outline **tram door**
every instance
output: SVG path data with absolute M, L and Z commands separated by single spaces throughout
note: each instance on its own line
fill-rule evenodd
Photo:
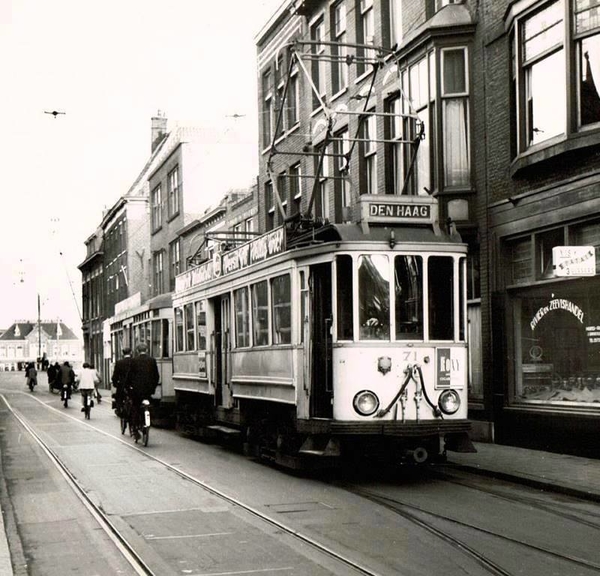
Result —
M 216 329 L 214 339 L 214 347 L 216 364 L 214 373 L 215 383 L 215 402 L 217 406 L 230 407 L 231 399 L 229 377 L 229 359 L 231 347 L 230 318 L 230 298 L 228 294 L 219 298 L 214 302 L 215 318 L 215 325 Z
M 332 357 L 332 277 L 330 264 L 311 265 L 310 273 L 311 312 L 310 317 L 312 323 L 310 329 L 312 356 L 310 409 L 311 417 L 322 418 L 331 418 L 333 414 Z

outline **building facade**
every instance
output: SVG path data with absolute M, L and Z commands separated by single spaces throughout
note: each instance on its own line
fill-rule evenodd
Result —
M 84 343 L 84 352 L 85 360 L 101 370 L 103 365 L 103 351 L 102 322 L 104 318 L 103 233 L 101 229 L 97 229 L 86 241 L 86 259 L 78 267 L 82 275 L 82 327 Z
M 72 366 L 77 367 L 83 360 L 82 344 L 72 330 L 59 320 L 52 321 L 46 320 L 37 321 L 23 320 L 18 320 L 9 327 L 0 337 L 0 371 L 7 371 L 22 370 L 27 362 L 36 362 L 38 358 L 47 358 L 51 363 L 69 361 Z
M 503 443 L 600 457 L 597 433 L 600 422 L 600 202 L 600 3 L 586 0 L 487 2 L 481 35 L 484 85 L 481 89 L 481 105 L 487 137 L 485 171 L 488 205 L 489 332 L 492 349 L 487 409 L 494 423 L 496 440 Z
M 595 435 L 600 414 L 600 336 L 597 299 L 600 240 L 600 168 L 600 3 L 586 0 L 455 1 L 341 0 L 335 2 L 291 0 L 283 4 L 257 36 L 260 127 L 260 176 L 259 217 L 261 229 L 270 230 L 297 212 L 336 222 L 352 220 L 362 195 L 435 195 L 440 205 L 440 225 L 454 225 L 469 247 L 468 298 L 470 357 L 470 414 L 476 439 L 600 457 Z

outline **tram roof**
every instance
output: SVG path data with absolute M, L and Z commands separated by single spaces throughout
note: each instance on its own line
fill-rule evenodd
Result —
M 367 242 L 390 241 L 393 231 L 393 239 L 396 244 L 401 243 L 445 243 L 462 244 L 463 240 L 458 233 L 449 234 L 439 228 L 437 232 L 430 226 L 392 226 L 370 225 L 366 231 L 360 224 L 352 223 L 344 224 L 329 224 L 307 232 L 298 234 L 292 238 L 288 237 L 288 247 L 293 247 L 302 244 L 308 243 L 312 240 L 321 242 L 342 241 Z

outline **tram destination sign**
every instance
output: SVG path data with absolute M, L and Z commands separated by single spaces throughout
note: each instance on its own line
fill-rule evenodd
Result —
M 362 195 L 359 201 L 361 205 L 361 220 L 373 223 L 382 223 L 391 224 L 395 223 L 418 224 L 432 224 L 437 218 L 437 202 L 433 197 L 413 196 L 415 197 L 384 195 Z
M 596 258 L 594 246 L 557 246 L 552 249 L 553 266 L 555 275 L 561 277 L 570 277 L 593 276 L 596 274 Z
M 230 251 L 215 255 L 212 259 L 177 276 L 175 288 L 176 292 L 183 291 L 190 288 L 246 268 L 253 264 L 269 259 L 285 251 L 285 238 L 284 227 L 279 227 L 248 242 Z

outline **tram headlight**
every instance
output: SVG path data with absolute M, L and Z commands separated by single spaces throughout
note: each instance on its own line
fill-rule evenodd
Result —
M 461 405 L 459 394 L 454 390 L 445 390 L 440 394 L 438 402 L 439 407 L 441 411 L 445 414 L 450 415 L 456 413 L 460 407 L 460 403 Z
M 376 394 L 367 390 L 363 390 L 356 394 L 353 400 L 353 406 L 355 411 L 360 415 L 365 416 L 369 416 L 375 413 L 379 407 L 379 400 Z

